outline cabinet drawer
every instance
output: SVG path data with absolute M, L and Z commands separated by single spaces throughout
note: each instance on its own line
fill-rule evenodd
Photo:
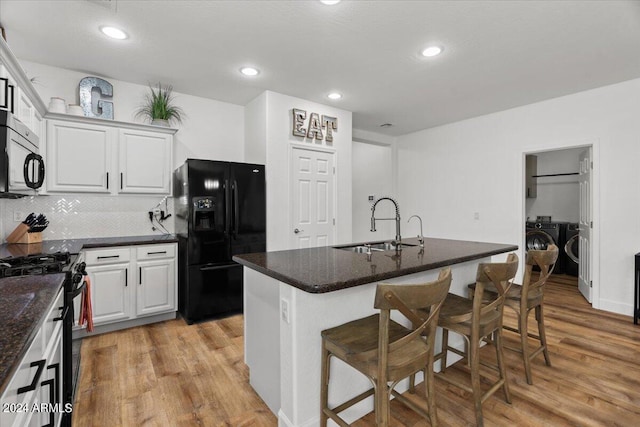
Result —
M 118 248 L 91 250 L 86 250 L 86 265 L 99 265 L 116 263 L 129 262 L 130 258 L 130 251 L 128 247 L 116 247 Z
M 149 245 L 137 247 L 137 260 L 161 259 L 162 258 L 174 258 L 176 254 L 176 244 L 156 244 L 154 245 Z
M 63 290 L 61 289 L 51 309 L 45 318 L 44 323 L 42 327 L 43 331 L 43 349 L 47 349 L 50 341 L 62 327 L 62 318 L 64 302 L 63 300 L 64 294 Z

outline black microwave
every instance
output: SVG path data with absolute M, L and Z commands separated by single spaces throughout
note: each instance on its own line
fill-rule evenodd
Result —
M 42 186 L 45 175 L 45 168 L 43 159 L 39 154 L 39 138 L 24 124 L 8 111 L 0 110 L 0 198 L 19 198 L 35 193 L 31 190 L 37 190 Z

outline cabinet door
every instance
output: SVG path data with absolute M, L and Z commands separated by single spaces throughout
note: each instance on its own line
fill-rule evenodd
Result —
M 129 263 L 125 264 L 116 264 L 100 266 L 92 266 L 86 268 L 91 281 L 91 297 L 94 325 L 104 324 L 124 320 L 129 320 L 132 316 L 131 303 L 129 288 L 130 281 L 129 274 Z M 80 305 L 76 309 L 80 311 Z
M 108 193 L 111 186 L 109 174 L 111 163 L 111 150 L 115 133 L 114 129 L 104 126 L 64 122 L 50 121 L 47 130 L 47 187 L 49 191 L 82 192 Z
M 118 188 L 120 193 L 137 193 L 170 194 L 170 189 L 172 172 L 171 153 L 172 136 L 166 134 L 135 130 L 127 130 L 121 129 L 119 133 L 119 178 Z
M 29 129 L 33 130 L 33 114 L 34 108 L 32 103 L 24 91 L 19 88 L 16 90 L 15 103 L 16 103 L 15 108 L 16 118 L 26 125 Z
M 137 263 L 138 267 L 137 296 L 137 315 L 142 315 L 155 314 L 164 312 L 175 311 L 176 307 L 175 299 L 176 289 L 176 279 L 175 258 L 173 259 L 168 259 L 149 261 L 141 261 Z
M 15 95 L 16 97 L 15 88 L 15 82 L 4 65 L 0 64 L 0 78 L 7 79 L 9 82 L 0 81 L 0 107 L 4 110 L 11 111 L 15 112 Z M 13 86 L 13 92 L 9 86 L 9 85 Z

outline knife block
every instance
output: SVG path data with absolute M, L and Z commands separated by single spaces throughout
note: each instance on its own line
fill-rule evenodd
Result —
M 42 241 L 42 233 L 40 232 L 26 232 L 16 243 L 28 244 L 41 243 Z
M 20 233 L 15 234 L 15 236 L 13 232 L 7 239 L 7 243 L 28 244 L 42 243 L 42 232 L 25 232 L 20 235 Z

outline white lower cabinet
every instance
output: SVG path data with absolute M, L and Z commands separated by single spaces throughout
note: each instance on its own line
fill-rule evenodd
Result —
M 93 320 L 95 326 L 110 325 L 143 318 L 149 316 L 177 312 L 177 243 L 147 245 L 85 250 L 84 254 L 91 285 Z M 76 315 L 79 315 L 80 299 L 75 300 Z
M 63 375 L 62 354 L 62 322 L 58 320 L 63 302 L 63 293 L 61 289 L 55 302 L 45 319 L 43 325 L 39 327 L 31 344 L 18 366 L 0 400 L 3 409 L 0 413 L 0 427 L 47 426 L 57 427 L 61 424 L 63 408 L 62 403 L 63 399 L 62 390 Z
M 175 275 L 175 261 L 170 259 L 165 260 L 147 261 L 138 261 L 139 281 L 137 288 L 137 306 L 136 315 L 157 314 L 175 309 L 175 282 L 173 279 Z
M 128 289 L 128 285 L 129 263 L 125 264 L 118 264 L 95 266 L 88 266 L 86 269 L 91 280 L 92 309 L 94 325 L 97 325 L 130 319 L 133 315 L 130 302 L 130 293 Z

